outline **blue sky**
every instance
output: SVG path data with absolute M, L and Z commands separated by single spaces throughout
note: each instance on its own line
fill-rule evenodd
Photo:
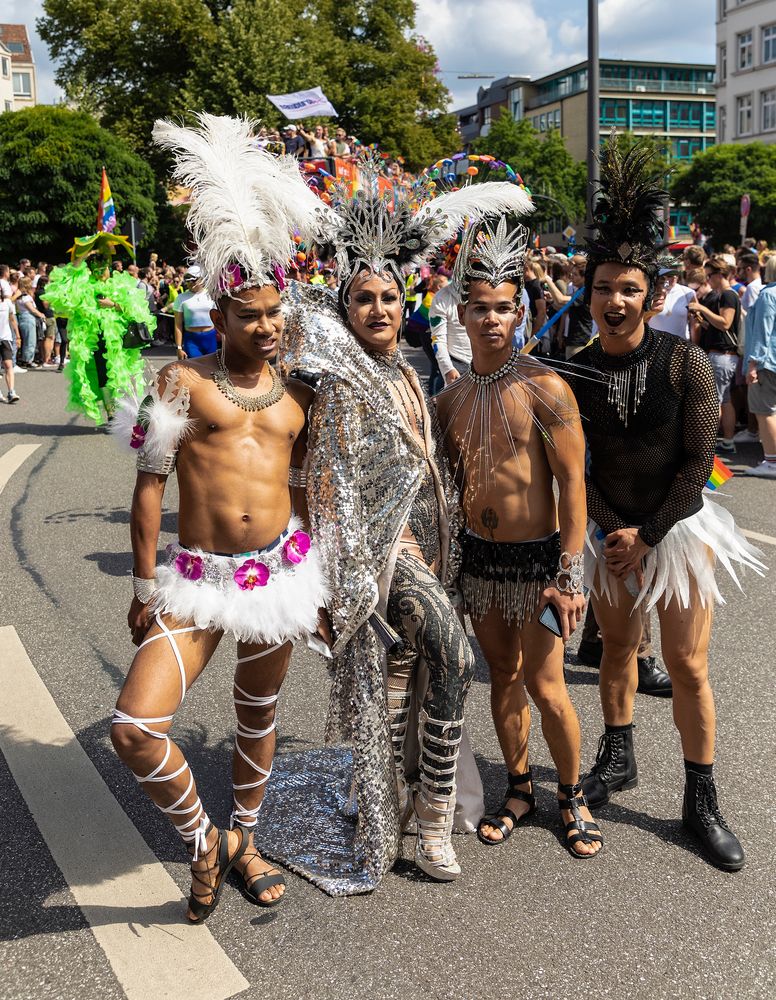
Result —
M 478 86 L 488 81 L 457 81 L 456 71 L 480 72 L 503 76 L 510 73 L 540 76 L 586 57 L 586 0 L 418 0 L 417 30 L 431 41 L 438 55 L 441 70 L 449 71 L 442 78 L 453 93 L 453 108 L 474 102 Z M 599 0 L 600 54 L 607 57 L 714 63 L 715 0 Z M 34 32 L 34 21 L 42 12 L 42 0 L 2 0 L 2 20 L 12 23 L 27 23 L 38 69 L 39 101 L 52 103 L 59 95 L 53 79 L 53 67 L 46 48 Z
M 512 73 L 537 77 L 586 58 L 587 38 L 587 0 L 418 0 L 417 31 L 427 37 L 436 50 L 441 70 L 482 72 L 502 76 Z M 707 63 L 714 63 L 716 0 L 599 0 L 600 54 L 605 57 Z M 442 76 L 453 95 L 453 108 L 475 102 L 478 87 L 488 82 L 458 80 L 454 71 Z

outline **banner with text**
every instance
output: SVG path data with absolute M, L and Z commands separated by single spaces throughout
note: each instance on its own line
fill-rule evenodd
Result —
M 291 120 L 315 116 L 337 116 L 337 112 L 319 87 L 311 89 L 282 95 L 266 95 L 268 100 L 272 103 Z

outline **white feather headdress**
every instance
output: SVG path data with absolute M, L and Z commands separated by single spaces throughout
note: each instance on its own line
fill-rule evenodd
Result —
M 428 191 L 413 191 L 408 200 L 400 196 L 380 197 L 378 185 L 379 159 L 367 151 L 359 163 L 360 190 L 353 195 L 345 188 L 340 188 L 331 209 L 325 212 L 319 210 L 321 237 L 318 242 L 322 255 L 336 257 L 341 283 L 341 298 L 346 302 L 351 281 L 363 268 L 378 273 L 388 272 L 395 277 L 403 293 L 404 275 L 432 257 L 440 247 L 467 223 L 475 223 L 485 218 L 502 214 L 524 215 L 533 211 L 533 203 L 524 188 L 505 182 L 492 182 L 466 185 L 459 190 L 431 198 Z
M 195 258 L 203 269 L 205 288 L 213 299 L 232 294 L 242 288 L 273 283 L 282 285 L 282 274 L 294 250 L 292 235 L 296 230 L 305 240 L 310 238 L 318 223 L 321 202 L 303 181 L 295 158 L 271 154 L 259 146 L 255 137 L 256 123 L 246 119 L 215 116 L 202 113 L 196 116 L 197 127 L 185 127 L 166 121 L 157 121 L 153 131 L 154 142 L 172 153 L 175 161 L 173 176 L 178 183 L 192 190 L 192 202 L 187 221 L 197 246 Z

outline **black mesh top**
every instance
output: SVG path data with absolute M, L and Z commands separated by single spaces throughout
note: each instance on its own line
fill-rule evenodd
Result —
M 605 376 L 599 380 L 568 374 L 578 402 L 589 449 L 590 462 L 587 479 L 588 514 L 606 534 L 627 526 L 639 525 L 641 538 L 651 547 L 660 542 L 675 523 L 702 508 L 702 491 L 712 471 L 719 416 L 719 407 L 713 372 L 705 352 L 677 336 L 648 329 L 640 346 L 624 356 L 607 355 L 597 340 L 575 356 L 574 363 L 596 369 Z M 631 380 L 627 428 L 619 415 L 615 401 L 610 401 L 610 374 L 635 369 L 645 359 L 647 363 L 645 389 L 633 413 L 636 379 Z

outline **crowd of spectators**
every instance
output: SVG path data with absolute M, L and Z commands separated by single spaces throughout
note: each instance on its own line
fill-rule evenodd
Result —
M 674 267 L 665 267 L 650 323 L 651 327 L 695 342 L 708 354 L 714 371 L 720 401 L 719 453 L 732 456 L 741 444 L 762 444 L 763 460 L 748 473 L 776 480 L 776 253 L 763 241 L 748 240 L 740 247 L 724 246 L 718 251 L 692 244 L 676 255 Z M 539 334 L 534 350 L 538 355 L 566 363 L 595 336 L 595 328 L 582 294 L 586 261 L 583 253 L 559 252 L 548 246 L 530 251 L 526 259 L 523 318 L 515 334 L 518 347 Z M 47 369 L 61 372 L 67 363 L 67 323 L 51 311 L 44 296 L 50 265 L 22 259 L 16 268 L 0 263 L 0 346 L 8 403 L 17 401 L 13 378 L 30 370 Z M 430 370 L 428 389 L 432 395 L 461 375 L 472 360 L 468 340 L 458 320 L 449 280 L 452 260 L 444 258 L 408 277 L 405 340 L 426 352 Z M 195 279 L 186 266 L 169 264 L 151 252 L 146 266 L 114 262 L 115 270 L 125 269 L 136 279 L 157 322 L 155 345 L 181 343 L 184 310 L 174 307 L 179 295 L 191 294 Z M 289 278 L 337 287 L 335 267 L 301 251 L 289 264 Z M 354 137 L 328 137 L 326 126 L 316 126 L 310 134 L 289 126 L 288 133 L 305 143 L 348 144 Z M 385 169 L 402 177 L 401 164 L 388 162 Z

